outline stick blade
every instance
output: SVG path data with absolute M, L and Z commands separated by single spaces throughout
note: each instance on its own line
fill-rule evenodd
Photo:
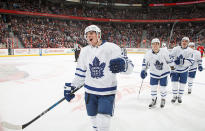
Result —
M 1 122 L 2 127 L 4 127 L 8 129 L 18 130 L 22 130 L 22 125 L 16 125 L 6 122 Z

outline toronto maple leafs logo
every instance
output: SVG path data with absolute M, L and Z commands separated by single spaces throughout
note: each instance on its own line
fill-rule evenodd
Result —
M 93 64 L 89 64 L 90 72 L 91 72 L 91 76 L 92 78 L 96 78 L 96 79 L 100 78 L 104 76 L 104 71 L 103 73 L 106 64 L 104 62 L 100 63 L 99 59 L 96 57 L 95 57 L 92 63 Z
M 154 64 L 157 70 L 162 70 L 163 68 L 163 63 L 161 63 L 157 60 L 155 64 Z

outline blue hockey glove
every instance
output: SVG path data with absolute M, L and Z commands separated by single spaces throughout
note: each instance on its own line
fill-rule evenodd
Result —
M 70 93 L 74 91 L 73 90 L 77 87 L 71 86 L 71 83 L 65 83 L 64 90 L 64 95 L 65 99 L 69 102 L 71 100 L 75 97 L 75 94 Z
M 113 73 L 117 73 L 125 71 L 125 60 L 121 58 L 117 58 L 115 59 L 111 59 L 109 65 L 110 63 L 109 67 L 111 72 Z
M 142 70 L 141 73 L 141 78 L 144 79 L 146 78 L 147 74 L 148 73 L 144 70 Z
M 203 67 L 200 65 L 199 67 L 198 65 L 198 70 L 201 71 L 203 71 Z
M 182 57 L 176 57 L 178 58 L 174 61 L 176 65 L 183 65 L 184 63 L 184 58 Z

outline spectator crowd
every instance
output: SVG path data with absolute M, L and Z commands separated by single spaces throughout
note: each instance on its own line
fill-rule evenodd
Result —
M 150 40 L 155 37 L 159 37 L 161 41 L 168 43 L 170 48 L 174 47 L 180 41 L 181 37 L 186 36 L 190 37 L 191 40 L 197 43 L 201 43 L 205 42 L 205 21 L 199 22 L 158 23 L 122 23 L 81 21 L 64 19 L 57 19 L 45 17 L 31 16 L 23 16 L 0 14 L 0 48 L 8 48 L 10 35 L 12 34 L 19 39 L 20 43 L 26 48 L 72 48 L 74 43 L 78 43 L 85 47 L 86 43 L 84 39 L 84 30 L 87 25 L 94 24 L 99 25 L 103 32 L 103 39 L 113 42 L 119 45 L 124 45 L 131 48 L 150 47 Z M 87 17 L 121 19 L 159 20 L 162 19 L 178 19 L 201 18 L 205 18 L 205 8 L 199 8 L 196 6 L 187 7 L 159 8 L 146 8 L 148 9 L 140 8 L 111 8 L 95 6 L 91 7 L 79 5 L 67 6 L 48 2 L 45 4 L 39 4 L 39 1 L 23 0 L 16 0 L 10 1 L 4 0 L 0 0 L 0 8 L 4 9 L 46 13 L 53 14 Z M 116 0 L 116 2 L 120 2 L 122 0 Z

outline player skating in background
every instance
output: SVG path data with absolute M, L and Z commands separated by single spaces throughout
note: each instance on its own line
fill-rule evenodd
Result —
M 203 70 L 202 63 L 201 53 L 195 49 L 195 43 L 191 42 L 187 45 L 194 50 L 193 53 L 193 58 L 194 60 L 193 65 L 190 66 L 188 74 L 188 94 L 191 94 L 192 91 L 193 81 L 196 75 L 197 67 L 199 71 L 202 71 Z
M 173 99 L 171 101 L 173 104 L 178 98 L 178 103 L 182 103 L 182 96 L 184 93 L 184 89 L 186 85 L 187 81 L 188 71 L 189 67 L 193 64 L 193 49 L 189 48 L 188 46 L 189 42 L 189 38 L 187 37 L 183 37 L 181 41 L 181 45 L 173 48 L 172 53 L 171 51 L 170 56 L 173 60 L 175 64 L 175 69 L 171 74 L 171 79 L 173 90 L 172 88 L 173 94 Z
M 167 51 L 167 48 L 166 43 L 162 42 L 162 48 L 166 49 Z
M 126 48 L 124 44 L 122 44 L 121 47 L 121 52 L 123 53 L 120 53 L 124 56 L 127 56 L 127 52 Z
M 117 88 L 117 84 L 116 73 L 123 73 L 127 74 L 131 73 L 134 67 L 131 61 L 125 56 L 121 55 L 121 51 L 120 47 L 113 43 L 107 42 L 101 40 L 101 32 L 100 28 L 95 25 L 89 25 L 85 30 L 85 38 L 89 44 L 87 47 L 82 48 L 77 65 L 76 70 L 75 77 L 72 83 L 66 83 L 64 93 L 65 98 L 69 101 L 75 97 L 70 92 L 76 88 L 81 87 L 83 84 L 85 88 L 85 98 L 86 108 L 88 116 L 90 116 L 92 124 L 94 131 L 109 131 L 110 125 L 110 120 L 113 115 L 115 96 Z
M 167 46 L 165 42 L 162 43 L 162 48 L 167 51 L 168 55 L 169 54 L 171 53 L 169 52 Z
M 149 64 L 150 74 L 150 79 L 151 93 L 152 99 L 150 104 L 149 105 L 150 108 L 156 105 L 157 99 L 157 89 L 158 85 L 160 85 L 160 89 L 161 101 L 160 107 L 163 108 L 165 105 L 165 101 L 167 93 L 166 88 L 168 82 L 167 81 L 167 77 L 170 73 L 171 70 L 170 65 L 173 69 L 174 64 L 170 58 L 168 53 L 166 49 L 160 48 L 160 42 L 158 38 L 155 38 L 154 40 L 153 38 L 151 42 L 152 50 L 150 50 L 145 54 L 142 65 L 141 78 L 144 79 L 147 75 L 147 71 L 146 71 Z

